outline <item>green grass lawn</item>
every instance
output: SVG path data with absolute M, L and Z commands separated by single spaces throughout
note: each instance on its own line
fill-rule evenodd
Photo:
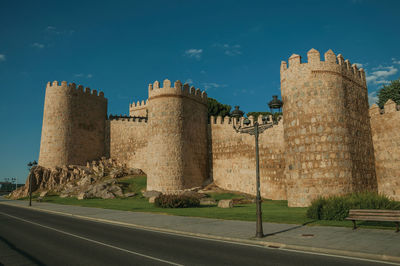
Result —
M 61 198 L 55 195 L 46 196 L 43 201 L 52 203 L 72 205 L 129 211 L 158 213 L 181 216 L 186 216 L 201 217 L 233 220 L 256 221 L 256 206 L 254 203 L 250 204 L 239 204 L 229 209 L 223 209 L 216 206 L 202 206 L 195 208 L 182 208 L 178 209 L 162 208 L 158 208 L 148 202 L 148 200 L 142 196 L 141 190 L 146 187 L 146 177 L 142 176 L 140 177 L 126 177 L 119 180 L 123 185 L 124 192 L 136 192 L 136 196 L 129 198 L 103 199 L 93 199 L 77 200 L 77 198 Z M 262 206 L 263 221 L 266 222 L 313 225 L 330 226 L 352 227 L 352 221 L 339 221 L 313 220 L 306 217 L 306 212 L 307 208 L 289 208 L 286 201 L 275 201 L 264 199 Z M 395 223 L 366 222 L 357 222 L 364 228 L 376 228 L 395 229 Z M 219 193 L 213 192 L 208 195 L 217 200 L 224 199 L 241 198 L 246 197 L 242 194 L 238 193 Z

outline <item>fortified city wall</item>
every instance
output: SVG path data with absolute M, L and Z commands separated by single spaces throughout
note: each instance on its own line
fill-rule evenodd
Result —
M 144 119 L 134 118 L 115 118 L 107 120 L 106 125 L 106 130 L 107 134 L 106 141 L 106 157 L 117 159 L 117 161 L 124 164 L 128 167 L 141 169 L 147 174 L 147 156 L 146 158 L 148 142 L 147 136 L 148 128 L 148 124 Z
M 210 176 L 219 187 L 229 190 L 238 191 L 256 195 L 256 180 L 255 175 L 256 171 L 255 152 L 255 139 L 254 135 L 236 133 L 232 126 L 232 121 L 229 116 L 223 118 L 219 116 L 215 118 L 211 116 L 209 128 L 210 156 Z M 286 193 L 285 182 L 283 173 L 284 167 L 284 159 L 283 124 L 281 119 L 278 125 L 275 125 L 259 135 L 260 188 L 262 197 L 277 200 L 286 200 Z M 261 115 L 257 123 L 262 124 Z M 251 125 L 253 125 L 253 117 L 250 117 Z
M 375 157 L 375 166 L 379 192 L 393 198 L 398 201 L 400 201 L 400 106 L 396 106 L 396 103 L 389 99 L 384 106 L 383 111 L 375 104 L 370 108 L 371 124 Z
M 310 204 L 311 200 L 319 196 L 339 195 L 355 191 L 377 190 L 377 186 L 374 165 L 374 156 L 372 148 L 372 140 L 368 118 L 368 101 L 365 74 L 362 69 L 358 70 L 355 65 L 351 66 L 349 60 L 344 60 L 341 55 L 336 56 L 331 50 L 325 53 L 325 61 L 320 61 L 320 53 L 312 48 L 307 54 L 309 63 L 302 63 L 299 55 L 292 55 L 289 59 L 289 68 L 284 61 L 281 65 L 281 86 L 283 103 L 285 154 L 285 173 L 289 206 L 306 206 Z
M 48 83 L 46 88 L 39 165 L 49 168 L 72 164 L 81 165 L 104 156 L 116 159 L 129 167 L 140 168 L 147 173 L 147 189 L 170 193 L 202 185 L 210 176 L 218 186 L 226 189 L 255 194 L 255 140 L 253 135 L 236 133 L 229 117 L 211 117 L 207 123 L 207 94 L 177 80 L 172 87 L 170 80 L 164 80 L 162 87 L 158 81 L 148 86 L 148 100 L 130 104 L 129 111 L 131 117 L 107 118 L 107 101 L 103 93 L 64 82 Z M 262 197 L 274 199 L 287 199 L 289 206 L 308 206 L 313 198 L 320 196 L 335 195 L 358 191 L 377 191 L 400 201 L 400 110 L 393 101 L 388 101 L 382 111 L 375 105 L 369 109 L 365 73 L 340 55 L 336 56 L 331 50 L 325 53 L 325 60 L 321 61 L 319 52 L 312 48 L 307 54 L 308 62 L 303 64 L 299 55 L 292 55 L 289 59 L 289 67 L 285 61 L 281 65 L 281 86 L 283 102 L 283 119 L 277 124 L 261 133 L 259 137 L 261 191 Z
M 69 84 L 65 81 L 61 81 L 61 86 L 56 80 L 52 83 L 47 83 L 45 99 L 41 142 L 39 160 L 39 165 L 46 167 L 53 167 L 72 164 L 83 165 L 88 161 L 98 159 L 104 155 L 105 147 L 105 121 L 107 114 L 107 100 L 101 91 L 98 96 L 96 90 L 84 89 L 80 84 L 77 89 L 74 83 Z
M 208 170 L 207 117 L 207 94 L 193 87 L 189 88 L 188 84 L 182 85 L 181 81 L 175 81 L 173 88 L 170 81 L 165 79 L 161 88 L 158 80 L 149 85 L 148 114 L 148 142 L 147 163 L 148 167 L 147 176 L 147 189 L 171 193 L 184 189 L 202 185 L 207 176 Z

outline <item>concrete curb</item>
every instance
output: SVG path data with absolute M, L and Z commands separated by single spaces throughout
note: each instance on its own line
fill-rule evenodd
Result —
M 213 235 L 189 232 L 141 225 L 110 220 L 79 215 L 75 214 L 56 211 L 43 209 L 35 207 L 23 206 L 16 205 L 5 202 L 0 202 L 0 204 L 39 211 L 87 220 L 122 226 L 129 227 L 151 231 L 155 231 L 159 232 L 192 237 L 202 238 L 211 240 L 231 242 L 250 245 L 263 246 L 269 248 L 280 249 L 284 250 L 305 252 L 326 255 L 333 255 L 351 258 L 372 260 L 395 263 L 400 266 L 400 257 L 381 254 L 374 254 L 341 250 L 304 246 L 287 244 L 274 242 L 262 241 L 254 239 L 245 239 L 217 236 Z

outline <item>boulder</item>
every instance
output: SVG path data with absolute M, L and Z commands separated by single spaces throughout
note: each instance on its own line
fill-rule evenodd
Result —
M 218 203 L 218 207 L 221 208 L 233 208 L 233 201 L 232 199 L 229 199 L 225 200 L 220 200 Z
M 114 185 L 112 186 L 108 189 L 110 193 L 111 191 L 115 196 L 122 197 L 124 196 L 123 192 L 121 188 L 122 187 L 117 186 L 118 185 Z
M 44 191 L 40 193 L 40 197 L 42 198 L 46 196 L 48 193 L 48 191 Z
M 103 199 L 114 199 L 115 197 L 116 196 L 112 193 L 106 190 L 101 191 L 98 195 L 97 193 L 96 197 L 99 197 Z
M 144 175 L 144 173 L 141 169 L 133 168 L 129 168 L 127 171 L 128 174 L 131 175 Z
M 87 194 L 84 192 L 82 192 L 78 194 L 77 198 L 78 200 L 82 200 L 87 198 Z
M 181 194 L 185 196 L 194 197 L 198 199 L 201 199 L 206 197 L 206 195 L 202 193 L 200 193 L 193 191 L 185 191 L 182 193 Z
M 125 197 L 133 197 L 137 194 L 133 192 L 129 192 L 131 193 L 126 193 L 122 195 Z
M 162 193 L 158 191 L 150 190 L 151 191 L 147 191 L 143 192 L 143 196 L 147 198 L 156 197 L 160 196 Z
M 121 169 L 114 169 L 110 171 L 110 177 L 114 179 L 119 178 L 120 178 L 127 175 L 127 173 Z
M 156 198 L 158 197 L 155 196 L 153 196 L 149 198 L 149 203 L 154 203 Z
M 201 198 L 200 201 L 200 205 L 216 205 L 217 203 L 215 199 L 211 198 Z
M 85 177 L 79 181 L 77 183 L 78 186 L 83 186 L 88 185 L 92 183 L 94 181 L 92 177 L 88 176 Z

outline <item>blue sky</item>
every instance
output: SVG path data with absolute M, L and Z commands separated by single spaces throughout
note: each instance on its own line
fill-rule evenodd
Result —
M 280 62 L 289 58 L 294 52 L 305 58 L 308 50 L 315 47 L 322 54 L 331 49 L 337 54 L 341 54 L 352 63 L 357 63 L 366 68 L 370 101 L 376 97 L 376 90 L 389 81 L 399 78 L 400 58 L 400 24 L 399 19 L 400 1 L 368 1 L 364 0 L 320 1 L 153 1 L 1 1 L 0 5 L 0 87 L 2 95 L 0 113 L 3 120 L 0 133 L 0 181 L 7 177 L 17 177 L 20 183 L 25 181 L 27 175 L 26 162 L 38 159 L 46 82 L 55 80 L 72 82 L 103 91 L 108 99 L 110 114 L 128 114 L 129 103 L 147 99 L 147 85 L 157 80 L 161 81 L 166 78 L 191 83 L 198 88 L 206 89 L 209 96 L 229 105 L 240 105 L 243 112 L 268 110 L 267 104 L 273 95 L 280 94 Z

